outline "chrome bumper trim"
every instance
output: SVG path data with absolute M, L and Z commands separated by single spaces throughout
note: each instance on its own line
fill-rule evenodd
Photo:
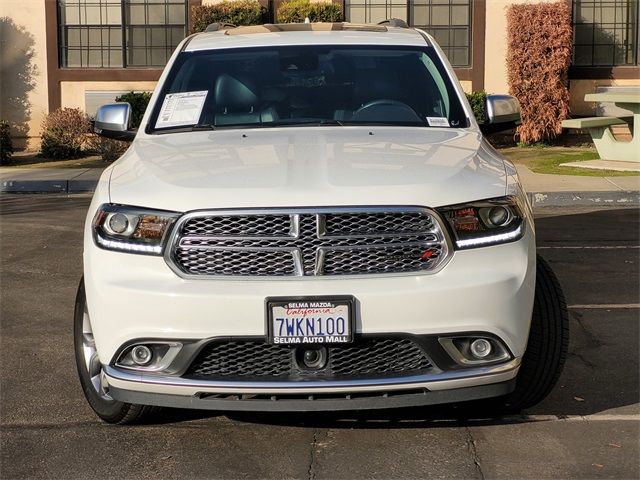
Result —
M 337 394 L 333 396 L 316 398 L 312 395 L 292 396 L 285 395 L 279 396 L 274 395 L 254 396 L 235 395 L 223 396 L 206 394 L 193 396 L 132 391 L 111 387 L 109 391 L 113 398 L 123 402 L 142 405 L 153 405 L 165 407 L 223 411 L 274 412 L 305 412 L 358 411 L 407 407 L 416 407 L 483 399 L 502 396 L 510 393 L 515 389 L 516 378 L 508 381 L 483 385 L 437 391 L 418 391 L 374 392 L 367 394 Z
M 103 366 L 110 384 L 122 389 L 132 390 L 166 392 L 175 391 L 176 394 L 215 393 L 274 393 L 304 393 L 386 391 L 416 388 L 426 388 L 430 390 L 442 390 L 474 385 L 478 383 L 473 380 L 480 380 L 480 383 L 493 383 L 508 380 L 515 377 L 521 362 L 520 357 L 498 365 L 402 377 L 334 381 L 319 381 L 315 380 L 259 382 L 253 381 L 207 381 L 166 376 L 139 375 L 117 369 L 111 366 Z

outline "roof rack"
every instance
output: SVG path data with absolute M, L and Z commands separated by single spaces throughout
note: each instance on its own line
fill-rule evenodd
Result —
M 213 32 L 231 29 L 232 28 L 236 28 L 236 25 L 231 24 L 227 23 L 211 23 L 206 27 L 205 32 Z
M 246 26 L 240 26 L 224 30 L 224 35 L 235 35 L 290 32 L 317 31 L 358 31 L 381 32 L 387 31 L 387 27 L 382 25 L 358 24 L 354 24 L 341 22 L 337 23 L 323 22 L 317 23 L 297 23 L 275 24 L 270 24 Z
M 403 20 L 395 18 L 391 18 L 393 19 L 388 19 L 380 22 L 376 25 L 385 25 L 390 27 L 405 28 L 410 28 L 407 23 Z

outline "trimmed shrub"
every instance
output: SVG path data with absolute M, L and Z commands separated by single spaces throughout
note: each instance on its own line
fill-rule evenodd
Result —
M 571 60 L 572 44 L 571 10 L 566 2 L 538 4 L 514 4 L 509 6 L 507 12 L 508 34 L 507 61 L 508 80 L 511 94 L 519 100 L 521 107 L 522 123 L 517 130 L 521 142 L 528 144 L 554 138 L 562 132 L 561 121 L 567 118 L 569 111 L 568 73 Z
M 14 152 L 10 130 L 10 126 L 8 122 L 0 119 L 0 165 L 7 163 L 10 160 L 11 156 Z
M 289 0 L 281 4 L 277 12 L 277 21 L 280 23 L 299 23 L 304 22 L 307 16 L 311 22 L 341 22 L 343 18 L 342 4 L 330 2 L 315 2 L 313 3 L 309 0 Z
M 478 123 L 481 124 L 485 122 L 486 118 L 486 99 L 487 95 L 486 92 L 481 90 L 465 94 L 469 102 L 475 117 Z
M 132 128 L 138 128 L 151 98 L 151 92 L 132 92 L 127 93 L 115 98 L 115 102 L 128 102 L 131 106 Z
M 100 156 L 103 161 L 107 162 L 111 162 L 117 159 L 125 152 L 129 145 L 128 142 L 102 137 L 95 134 L 93 134 L 88 137 L 87 146 L 91 151 Z
M 41 155 L 48 158 L 59 159 L 71 159 L 80 157 L 82 154 L 82 147 L 90 127 L 90 123 L 87 117 L 80 109 L 74 108 L 60 108 L 49 113 L 45 118 L 42 125 L 41 136 L 42 140 L 41 147 Z
M 232 0 L 222 2 L 217 4 L 197 6 L 192 8 L 192 24 L 191 33 L 201 32 L 205 30 L 208 25 L 212 23 L 225 23 L 237 26 L 258 25 L 264 23 L 264 16 L 266 12 L 257 0 Z

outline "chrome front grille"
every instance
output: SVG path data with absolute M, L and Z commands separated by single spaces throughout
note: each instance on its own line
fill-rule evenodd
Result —
M 449 256 L 450 250 L 441 225 L 434 213 L 427 209 L 415 207 L 387 207 L 371 208 L 340 207 L 327 210 L 237 210 L 194 212 L 185 215 L 178 221 L 167 249 L 167 261 L 180 275 L 193 277 L 302 276 L 332 276 L 418 272 L 432 272 L 440 268 Z

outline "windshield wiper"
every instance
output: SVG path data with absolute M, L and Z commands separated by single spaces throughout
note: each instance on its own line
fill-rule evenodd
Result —
M 324 126 L 344 126 L 344 125 L 341 121 L 333 119 L 327 119 L 325 120 L 321 120 L 319 123 L 319 125 Z
M 215 128 L 213 125 L 209 124 L 197 124 L 190 127 L 192 132 L 193 131 L 210 130 L 215 130 Z
M 284 120 L 265 123 L 260 125 L 267 127 L 294 126 L 345 126 L 341 121 L 332 119 L 310 120 L 309 121 L 301 120 Z
M 190 132 L 197 131 L 204 131 L 215 130 L 214 126 L 210 124 L 197 124 L 189 126 L 181 126 L 169 127 L 160 129 L 156 129 L 153 133 L 159 134 L 168 133 Z

